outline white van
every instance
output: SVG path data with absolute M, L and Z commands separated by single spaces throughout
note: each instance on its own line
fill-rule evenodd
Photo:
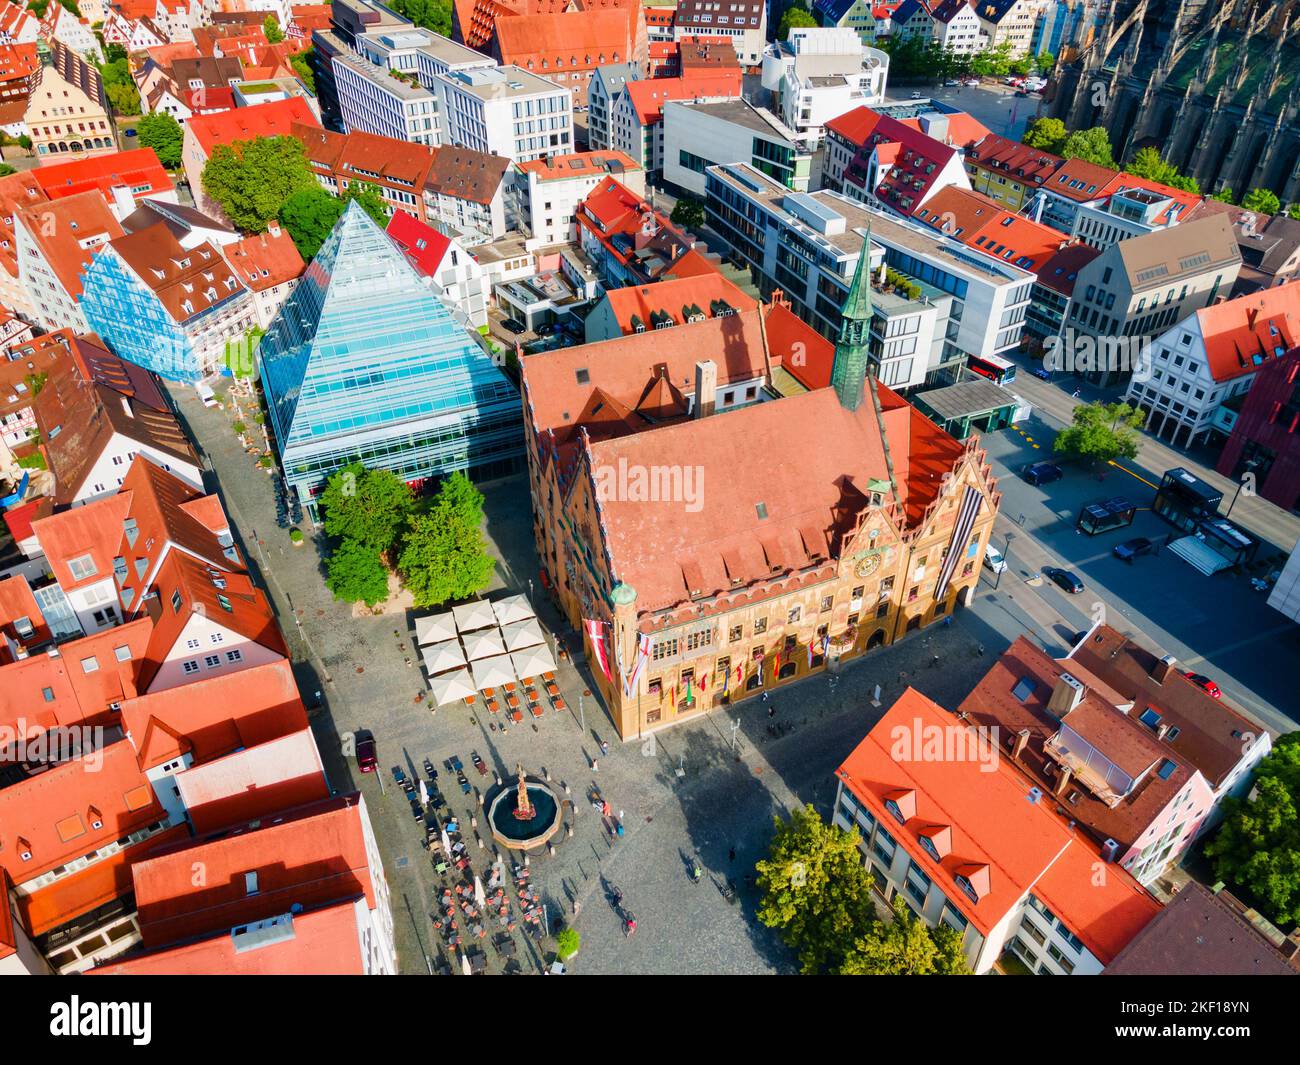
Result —
M 999 574 L 1007 569 L 1007 562 L 1000 552 L 991 544 L 987 546 L 983 562 L 983 565 L 995 574 Z

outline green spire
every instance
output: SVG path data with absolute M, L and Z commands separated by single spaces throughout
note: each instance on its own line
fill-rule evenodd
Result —
M 870 226 L 868 222 L 859 259 L 843 310 L 832 370 L 831 383 L 844 409 L 855 411 L 862 401 L 870 359 L 870 323 L 872 318 L 870 253 L 871 249 Z

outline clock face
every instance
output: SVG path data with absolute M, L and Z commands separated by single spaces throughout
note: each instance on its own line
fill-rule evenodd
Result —
M 880 557 L 877 553 L 866 557 L 859 561 L 855 568 L 855 573 L 857 577 L 864 578 L 870 576 L 879 567 L 880 561 Z

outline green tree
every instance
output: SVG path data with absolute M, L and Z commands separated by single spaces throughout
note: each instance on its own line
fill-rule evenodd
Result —
M 1300 202 L 1296 202 L 1288 206 L 1287 211 L 1288 216 L 1296 220 L 1300 220 Z
M 279 219 L 289 233 L 303 258 L 308 261 L 315 256 L 346 208 L 348 201 L 356 200 L 381 228 L 387 225 L 387 212 L 379 188 L 371 184 L 352 182 L 341 200 L 318 185 L 298 191 L 285 200 Z
M 450 36 L 452 29 L 452 0 L 397 0 L 391 5 L 398 13 L 418 26 L 424 27 L 444 36 Z
M 1235 204 L 1235 197 L 1231 187 L 1226 186 L 1216 193 L 1212 194 L 1210 198 L 1217 201 L 1229 204 Z
M 105 92 L 114 114 L 121 116 L 131 117 L 141 115 L 141 101 L 137 90 L 133 83 L 124 84 L 105 84 Z
M 326 585 L 337 599 L 346 602 L 362 601 L 371 607 L 386 600 L 388 595 L 388 574 L 378 550 L 352 539 L 344 539 L 328 559 Z
M 291 136 L 267 137 L 216 146 L 204 168 L 201 179 L 204 190 L 217 202 L 234 225 L 245 232 L 262 232 L 269 220 L 277 217 L 286 200 L 295 192 L 319 186 L 306 161 L 302 143 Z
M 1038 54 L 1035 60 L 1035 65 L 1040 75 L 1047 76 L 1054 68 L 1056 64 L 1056 56 L 1049 51 L 1044 50 Z
M 684 196 L 675 204 L 670 216 L 670 221 L 687 229 L 697 229 L 705 223 L 705 213 L 703 205 L 692 197 Z
M 1241 207 L 1254 212 L 1268 214 L 1277 214 L 1281 208 L 1279 197 L 1268 189 L 1257 188 L 1252 190 L 1244 196 L 1241 202 Z
M 1256 768 L 1253 791 L 1248 797 L 1224 799 L 1224 820 L 1217 834 L 1206 844 L 1205 853 L 1213 863 L 1216 877 L 1244 889 L 1271 920 L 1282 927 L 1293 927 L 1300 921 L 1300 731 L 1278 737 L 1270 754 Z
M 757 862 L 757 884 L 763 894 L 757 910 L 759 921 L 776 930 L 786 945 L 796 952 L 803 973 L 810 974 L 839 971 L 847 953 L 859 939 L 867 935 L 877 921 L 871 896 L 871 876 L 863 866 L 857 829 L 847 832 L 823 821 L 812 805 L 794 810 L 788 820 L 774 818 L 774 833 L 766 858 Z
M 578 953 L 581 941 L 578 931 L 571 927 L 565 927 L 556 935 L 556 943 L 557 953 L 561 960 L 566 961 Z
M 1062 146 L 1060 154 L 1068 159 L 1077 158 L 1112 169 L 1117 169 L 1107 131 L 1104 127 L 1094 127 L 1087 130 L 1078 130 L 1069 134 Z
M 163 166 L 169 169 L 180 167 L 183 138 L 183 129 L 174 117 L 164 112 L 160 112 L 144 116 L 137 125 L 138 142 L 141 146 L 153 148 Z
M 408 522 L 414 508 L 414 501 L 409 488 L 402 479 L 390 471 L 379 469 L 368 470 L 361 462 L 354 462 L 333 474 L 328 480 L 320 501 L 325 530 L 328 535 L 354 541 L 377 552 L 389 552 Z
M 17 169 L 8 163 L 0 163 L 0 177 L 7 176 L 17 173 Z
M 1153 181 L 1196 194 L 1200 193 L 1199 183 L 1193 178 L 1182 175 L 1174 166 L 1163 159 L 1155 148 L 1147 147 L 1137 152 L 1131 164 L 1126 168 L 1128 172 Z
M 1009 74 L 1012 60 L 1011 51 L 1012 47 L 1009 41 L 990 49 L 984 49 L 974 54 L 971 60 L 971 72 L 982 77 L 1003 77 Z
M 274 14 L 268 14 L 263 21 L 262 26 L 268 43 L 275 44 L 283 42 L 285 38 L 285 35 L 279 24 L 278 20 Z
M 1099 401 L 1093 403 L 1079 404 L 1074 408 L 1072 425 L 1058 433 L 1054 445 L 1054 450 L 1075 458 L 1089 461 L 1099 466 L 1119 458 L 1133 458 L 1137 455 L 1138 441 L 1137 429 L 1141 426 L 1144 416 L 1140 409 L 1123 402 L 1109 404 Z
M 309 48 L 305 51 L 290 56 L 290 63 L 296 75 L 309 91 L 315 94 L 315 76 L 311 61 L 314 54 L 314 48 Z
M 481 529 L 483 497 L 463 473 L 457 472 L 444 480 L 434 501 L 426 510 L 413 518 L 403 542 L 398 568 L 418 608 L 431 607 L 453 600 L 468 598 L 484 590 L 490 583 L 495 563 L 488 553 Z
M 1063 121 L 1056 118 L 1036 118 L 1028 125 L 1021 141 L 1030 147 L 1054 154 L 1060 154 L 1068 136 L 1068 132 Z
M 932 931 L 911 913 L 901 896 L 896 896 L 893 903 L 894 916 L 892 921 L 875 923 L 867 933 L 856 940 L 838 971 L 842 975 L 969 975 L 970 970 L 961 947 L 961 936 L 945 924 Z
M 778 40 L 788 39 L 791 29 L 798 27 L 816 27 L 818 23 L 815 17 L 801 3 L 795 3 L 787 7 L 781 18 L 778 31 Z

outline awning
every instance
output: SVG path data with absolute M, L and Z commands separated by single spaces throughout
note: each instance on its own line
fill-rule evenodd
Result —
M 442 674 L 431 679 L 430 687 L 434 701 L 441 706 L 460 701 L 469 696 L 474 695 L 477 689 L 473 685 L 469 671 L 463 668 L 452 672 Z
M 554 660 L 548 648 L 543 644 L 514 653 L 510 656 L 518 677 L 525 679 L 539 676 L 546 672 L 554 671 L 556 667 Z
M 540 625 L 535 617 L 502 628 L 501 632 L 506 650 L 511 652 L 521 650 L 525 648 L 546 643 Z
M 493 602 L 492 607 L 498 622 L 503 627 L 534 617 L 535 613 L 526 597 L 521 594 L 515 594 Z
M 500 655 L 495 657 L 480 660 L 473 663 L 471 667 L 476 688 L 480 691 L 490 687 L 497 687 L 515 680 L 516 676 L 510 657 L 505 655 Z
M 502 641 L 500 630 L 493 628 L 467 633 L 462 636 L 466 660 L 473 661 L 505 653 L 506 649 Z
M 421 645 L 432 644 L 455 639 L 457 632 L 455 620 L 450 612 L 415 619 L 417 643 Z
M 497 621 L 491 605 L 488 601 L 481 600 L 455 607 L 452 612 L 456 625 L 460 632 L 464 633 L 497 625 Z
M 453 639 L 421 648 L 424 666 L 430 675 L 441 673 L 464 665 L 466 661 L 465 656 L 459 641 Z

